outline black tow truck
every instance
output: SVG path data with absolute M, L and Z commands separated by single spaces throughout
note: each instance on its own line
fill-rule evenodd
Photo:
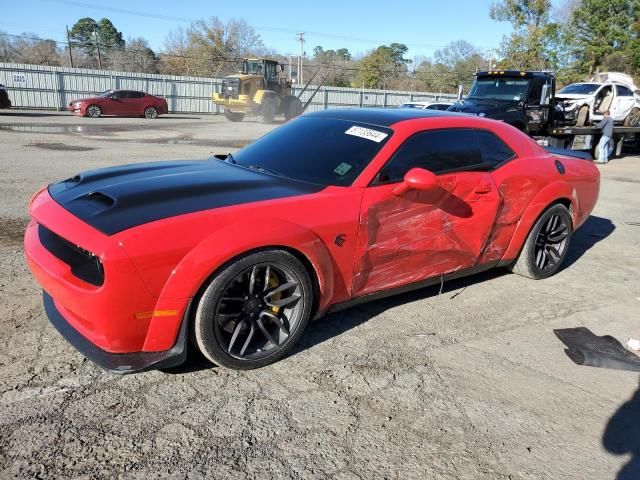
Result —
M 597 146 L 601 136 L 600 129 L 594 126 L 574 127 L 565 118 L 561 103 L 555 99 L 556 80 L 553 72 L 541 71 L 523 71 L 497 70 L 476 73 L 476 78 L 467 96 L 460 99 L 450 107 L 449 111 L 462 112 L 503 121 L 525 132 L 545 146 L 567 149 L 589 151 L 597 158 L 598 154 Z M 615 154 L 619 155 L 626 141 L 640 147 L 640 127 L 614 126 Z

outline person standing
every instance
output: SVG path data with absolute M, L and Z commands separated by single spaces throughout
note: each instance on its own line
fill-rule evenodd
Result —
M 599 145 L 599 160 L 595 163 L 604 164 L 608 163 L 610 149 L 610 143 L 612 142 L 614 122 L 609 110 L 604 112 L 603 119 L 598 123 L 597 128 L 601 129 L 602 135 Z

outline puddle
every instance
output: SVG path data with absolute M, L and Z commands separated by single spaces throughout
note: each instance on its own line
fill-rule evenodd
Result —
M 59 125 L 54 124 L 50 125 L 34 124 L 0 124 L 0 130 L 6 130 L 18 132 L 29 133 L 67 134 L 98 134 L 107 135 L 121 132 L 150 129 L 147 125 L 101 125 L 97 124 L 93 125 Z
M 213 147 L 221 147 L 242 148 L 253 142 L 253 140 L 247 139 L 218 139 L 214 140 L 194 139 L 188 136 L 181 137 L 167 138 L 143 139 L 135 140 L 139 143 L 169 145 L 189 145 Z
M 65 151 L 88 151 L 95 149 L 92 147 L 81 146 L 73 145 L 69 145 L 62 143 L 30 143 L 25 146 L 32 147 L 50 150 Z
M 24 234 L 28 221 L 23 219 L 0 217 L 0 247 L 13 246 L 21 244 L 24 236 Z

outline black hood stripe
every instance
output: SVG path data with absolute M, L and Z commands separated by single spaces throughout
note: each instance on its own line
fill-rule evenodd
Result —
M 291 180 L 251 170 L 217 160 L 202 161 L 177 161 L 146 163 L 121 166 L 86 172 L 67 180 L 49 186 L 49 194 L 64 208 L 101 232 L 111 235 L 136 226 L 170 217 L 228 206 L 309 194 L 318 192 L 326 187 Z

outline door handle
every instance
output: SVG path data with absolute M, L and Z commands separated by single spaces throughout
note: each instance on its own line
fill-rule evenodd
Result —
M 484 183 L 480 184 L 475 188 L 474 193 L 480 194 L 484 194 L 488 193 L 492 191 L 492 185 L 489 183 Z

